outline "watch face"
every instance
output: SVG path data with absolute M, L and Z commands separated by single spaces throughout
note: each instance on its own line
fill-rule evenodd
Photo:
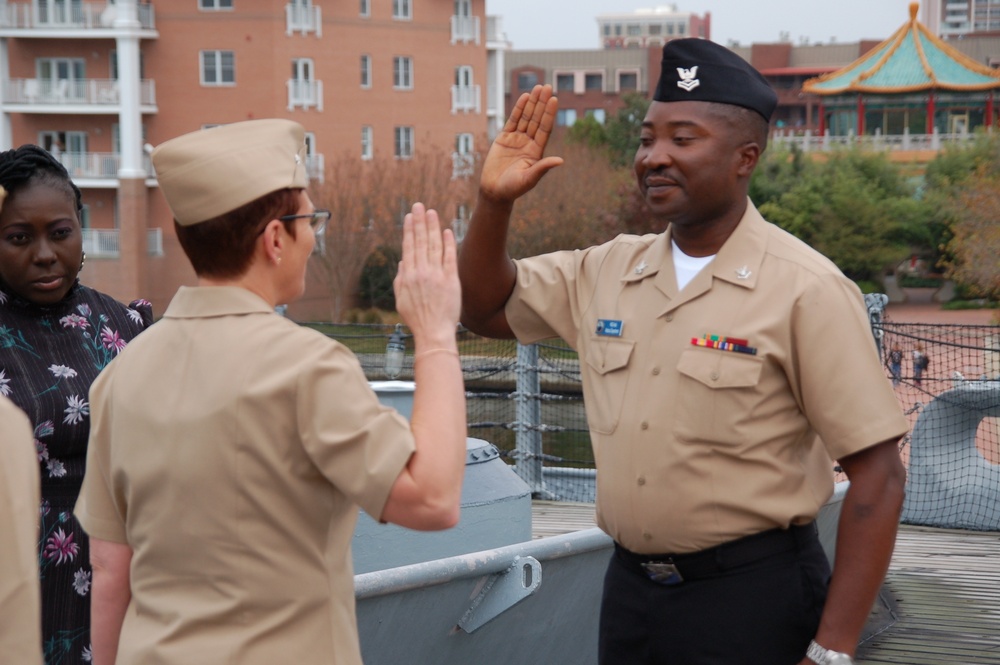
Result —
M 854 665 L 854 661 L 850 656 L 846 654 L 842 654 L 838 653 L 830 656 L 827 661 L 828 665 Z

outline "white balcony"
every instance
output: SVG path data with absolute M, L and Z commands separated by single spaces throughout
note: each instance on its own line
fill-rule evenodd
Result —
M 325 174 L 325 158 L 323 154 L 312 154 L 305 157 L 306 168 L 309 179 L 323 182 Z
M 120 231 L 116 229 L 88 229 L 82 229 L 83 249 L 86 253 L 88 258 L 120 258 L 121 252 Z M 161 228 L 147 229 L 147 254 L 151 256 L 164 256 L 162 230 Z
M 466 17 L 454 15 L 451 18 L 451 43 L 471 43 L 480 44 L 480 17 Z
M 45 34 L 23 34 L 18 36 L 59 37 L 80 37 L 75 31 L 108 31 L 112 29 L 116 15 L 116 7 L 110 3 L 53 3 L 36 1 L 0 3 L 0 33 L 7 33 L 11 31 L 44 31 Z M 137 5 L 139 23 L 144 30 L 155 31 L 154 7 L 148 4 Z M 108 35 L 93 34 L 94 38 Z
M 116 113 L 119 105 L 119 82 L 114 79 L 88 79 L 78 80 L 58 79 L 13 79 L 4 82 L 3 98 L 5 110 L 12 111 L 47 113 Z M 143 79 L 140 83 L 140 104 L 143 112 L 155 112 L 155 85 L 153 80 Z
M 321 8 L 317 6 L 313 7 L 303 7 L 299 4 L 289 3 L 285 5 L 286 23 L 286 34 L 289 36 L 296 32 L 302 34 L 315 33 L 317 37 L 322 36 L 322 17 Z
M 479 85 L 465 86 L 454 85 L 452 88 L 452 100 L 451 113 L 465 112 L 466 113 L 473 112 L 477 114 L 481 112 L 481 93 Z
M 102 180 L 117 179 L 121 160 L 120 154 L 114 153 L 104 153 L 92 152 L 82 153 L 64 152 L 55 156 L 66 168 L 71 178 L 79 185 L 86 187 L 86 180 Z M 152 174 L 152 166 L 148 155 L 144 155 L 144 167 L 147 173 Z
M 475 170 L 476 156 L 471 153 L 462 153 L 454 152 L 452 155 L 453 169 L 452 178 L 455 179 L 465 177 L 469 177 L 473 175 Z
M 288 111 L 298 108 L 306 109 L 315 108 L 321 112 L 323 109 L 323 85 L 322 81 L 312 81 L 300 79 L 290 79 L 287 81 L 288 101 Z

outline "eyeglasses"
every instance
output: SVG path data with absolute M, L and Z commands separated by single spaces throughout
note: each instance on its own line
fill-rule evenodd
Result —
M 281 221 L 293 221 L 301 218 L 305 218 L 309 219 L 309 224 L 316 235 L 322 235 L 325 231 L 326 226 L 332 215 L 331 211 L 324 209 L 318 209 L 309 214 L 293 215 L 284 216 L 277 218 Z

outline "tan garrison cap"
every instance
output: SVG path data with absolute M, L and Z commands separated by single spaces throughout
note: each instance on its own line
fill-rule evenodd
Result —
M 286 188 L 306 188 L 308 181 L 305 165 L 304 128 L 294 121 L 279 119 L 267 119 L 240 122 L 194 132 L 166 141 L 154 149 L 151 156 L 160 187 L 177 222 L 185 227 L 212 219 L 272 192 Z

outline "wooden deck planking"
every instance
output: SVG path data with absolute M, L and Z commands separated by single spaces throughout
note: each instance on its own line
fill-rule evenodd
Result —
M 951 530 L 902 525 L 900 529 L 890 569 L 886 579 L 886 588 L 894 603 L 895 623 L 860 646 L 856 659 L 857 665 L 1000 665 L 1000 533 Z M 538 538 L 594 527 L 594 505 L 536 501 L 532 503 L 533 537 Z

